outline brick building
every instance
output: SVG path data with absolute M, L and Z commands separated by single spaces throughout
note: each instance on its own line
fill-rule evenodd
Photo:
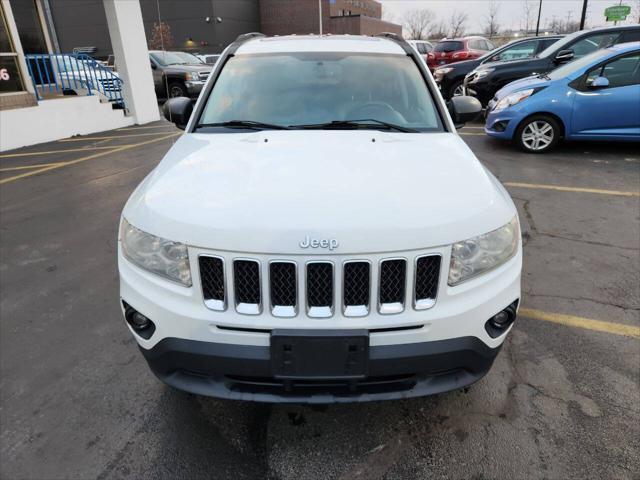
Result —
M 381 20 L 382 8 L 380 3 L 374 0 L 322 0 L 322 17 L 323 33 L 363 35 L 373 35 L 384 32 L 391 32 L 402 35 L 402 26 Z M 279 35 L 319 33 L 319 13 L 318 0 L 260 0 L 260 9 L 261 31 L 267 35 Z

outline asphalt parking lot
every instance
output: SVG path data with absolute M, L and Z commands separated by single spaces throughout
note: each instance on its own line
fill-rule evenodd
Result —
M 640 478 L 640 146 L 636 144 L 574 143 L 545 156 L 526 155 L 485 136 L 477 125 L 461 130 L 464 140 L 492 172 L 506 185 L 519 207 L 525 242 L 522 312 L 489 375 L 469 389 L 427 398 L 380 403 L 313 408 L 226 402 L 179 393 L 159 383 L 151 374 L 122 320 L 118 304 L 116 233 L 119 214 L 130 192 L 159 161 L 180 132 L 165 122 L 76 138 L 0 154 L 0 438 L 0 477 L 8 479 L 213 478 L 333 479 L 498 478 Z

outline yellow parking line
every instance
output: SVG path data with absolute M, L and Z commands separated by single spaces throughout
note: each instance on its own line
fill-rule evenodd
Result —
M 0 168 L 0 172 L 9 171 L 21 170 L 28 169 L 33 169 L 51 166 L 56 166 L 64 164 L 64 162 L 59 162 L 57 163 L 48 163 L 35 165 L 21 166 L 2 168 Z
M 48 155 L 52 154 L 72 152 L 83 151 L 98 150 L 111 149 L 116 148 L 113 146 L 87 146 L 85 147 L 61 150 L 45 151 L 34 152 L 26 153 L 4 154 L 0 154 L 0 159 L 2 158 L 21 157 L 25 156 L 44 155 Z
M 551 313 L 533 309 L 525 308 L 519 308 L 519 315 L 533 319 L 551 322 L 567 326 L 597 331 L 636 338 L 640 338 L 640 327 L 617 323 L 598 320 L 557 313 Z
M 172 124 L 160 124 L 162 125 L 144 126 L 128 127 L 116 129 L 116 131 L 122 131 L 135 130 L 148 129 L 167 128 L 171 128 L 175 129 L 175 126 Z
M 541 189 L 561 191 L 572 192 L 589 193 L 605 195 L 622 196 L 640 196 L 640 192 L 611 190 L 587 188 L 559 186 L 555 185 L 537 184 L 514 182 L 505 182 L 503 186 L 536 189 Z
M 133 134 L 129 134 L 114 136 L 90 137 L 76 137 L 59 140 L 58 142 L 75 142 L 82 141 L 103 140 L 124 138 L 144 136 L 162 135 L 167 132 L 150 132 L 148 133 Z
M 0 185 L 35 175 L 37 174 L 71 165 L 108 155 L 112 153 L 119 152 L 168 139 L 182 134 L 182 132 L 177 132 L 166 135 L 162 137 L 149 140 L 137 143 L 114 147 L 107 151 L 102 151 L 94 154 L 69 161 L 51 165 L 43 168 L 0 180 Z
M 483 136 L 487 135 L 485 133 L 481 133 L 465 132 L 457 132 L 460 134 L 458 135 L 476 136 Z

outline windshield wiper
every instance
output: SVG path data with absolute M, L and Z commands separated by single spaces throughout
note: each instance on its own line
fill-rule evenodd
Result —
M 292 125 L 291 128 L 308 129 L 338 129 L 344 127 L 350 127 L 354 129 L 380 129 L 391 130 L 408 133 L 418 133 L 418 130 L 374 119 L 354 119 L 352 120 L 335 120 L 330 122 L 315 124 Z
M 256 121 L 244 120 L 232 120 L 230 121 L 221 122 L 215 123 L 206 123 L 198 124 L 195 128 L 206 127 L 216 127 L 237 128 L 241 128 L 257 130 L 287 130 L 291 128 L 281 125 L 265 123 Z

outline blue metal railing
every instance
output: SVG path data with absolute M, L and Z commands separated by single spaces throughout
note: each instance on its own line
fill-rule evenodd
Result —
M 98 94 L 120 108 L 124 108 L 124 100 L 122 94 L 122 88 L 123 82 L 119 76 L 90 56 L 83 53 L 73 53 L 69 54 L 26 54 L 25 58 L 30 76 L 34 85 L 37 99 L 40 100 L 45 94 L 66 94 L 72 92 L 76 94 L 91 95 Z

